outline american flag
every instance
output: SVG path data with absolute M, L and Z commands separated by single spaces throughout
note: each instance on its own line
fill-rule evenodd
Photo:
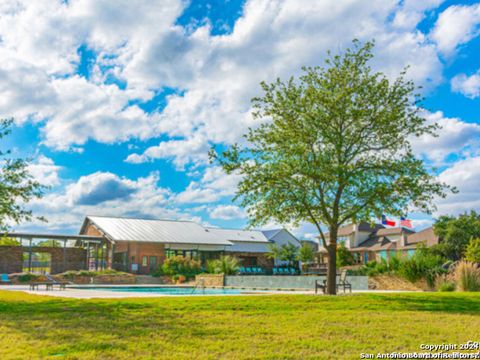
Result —
M 412 221 L 403 217 L 401 217 L 400 220 L 400 225 L 404 227 L 411 228 L 413 228 Z

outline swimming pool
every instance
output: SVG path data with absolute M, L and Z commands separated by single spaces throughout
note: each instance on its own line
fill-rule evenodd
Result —
M 258 293 L 264 293 L 267 291 L 257 290 L 238 289 L 216 288 L 206 288 L 162 286 L 153 287 L 137 286 L 79 286 L 77 287 L 69 286 L 69 289 L 96 290 L 116 292 L 139 293 L 146 293 L 168 295 L 232 295 Z

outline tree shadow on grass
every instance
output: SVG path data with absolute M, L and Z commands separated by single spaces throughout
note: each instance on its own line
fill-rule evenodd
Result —
M 442 293 L 425 293 L 403 294 L 397 293 L 395 294 L 373 294 L 368 297 L 364 303 L 364 309 L 373 310 L 378 309 L 396 311 L 413 311 L 436 312 L 455 314 L 459 314 L 480 315 L 480 294 L 450 293 L 452 294 Z
M 184 307 L 176 308 L 169 302 L 161 303 L 149 300 L 76 300 L 55 298 L 41 301 L 30 302 L 24 301 L 0 301 L 0 322 L 4 325 L 24 334 L 26 340 L 42 342 L 46 346 L 39 350 L 41 356 L 63 355 L 74 354 L 81 357 L 82 352 L 124 351 L 136 346 L 142 347 L 141 343 L 152 342 L 152 334 L 164 341 L 158 342 L 149 350 L 144 347 L 142 351 L 157 353 L 177 339 L 186 339 L 190 337 L 213 336 L 220 335 L 215 329 L 205 330 L 201 319 L 191 316 L 185 316 Z

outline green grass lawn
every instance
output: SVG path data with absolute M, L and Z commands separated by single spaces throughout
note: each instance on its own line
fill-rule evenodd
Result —
M 0 291 L 0 359 L 66 358 L 71 359 L 216 359 L 220 358 L 231 359 L 358 359 L 361 352 L 418 351 L 420 343 L 461 343 L 471 340 L 480 341 L 480 294 L 437 293 L 373 294 L 331 297 L 323 296 L 291 295 L 211 297 L 174 297 L 139 299 L 78 300 L 44 297 L 16 292 Z

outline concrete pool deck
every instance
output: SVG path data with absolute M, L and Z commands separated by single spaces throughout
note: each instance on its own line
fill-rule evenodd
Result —
M 193 295 L 185 294 L 170 294 L 139 292 L 131 292 L 111 291 L 100 289 L 92 289 L 90 285 L 76 285 L 73 287 L 69 287 L 65 290 L 56 289 L 47 291 L 45 290 L 30 290 L 28 285 L 11 285 L 7 286 L 1 286 L 0 290 L 15 291 L 21 291 L 29 294 L 46 296 L 81 299 L 99 299 L 103 298 L 107 299 L 114 298 L 146 298 L 165 297 L 206 296 L 254 296 L 277 295 L 315 295 L 314 290 L 290 290 L 262 289 L 261 292 L 253 292 L 261 289 L 238 289 L 246 292 L 238 294 L 197 294 Z M 403 291 L 359 290 L 352 293 L 398 293 Z M 156 287 L 173 287 L 167 286 L 135 285 L 139 288 L 143 287 L 147 288 Z M 108 287 L 117 288 L 125 287 L 125 285 L 102 285 L 103 288 Z M 340 291 L 339 295 L 345 294 Z M 177 286 L 180 287 L 190 287 L 188 286 Z

